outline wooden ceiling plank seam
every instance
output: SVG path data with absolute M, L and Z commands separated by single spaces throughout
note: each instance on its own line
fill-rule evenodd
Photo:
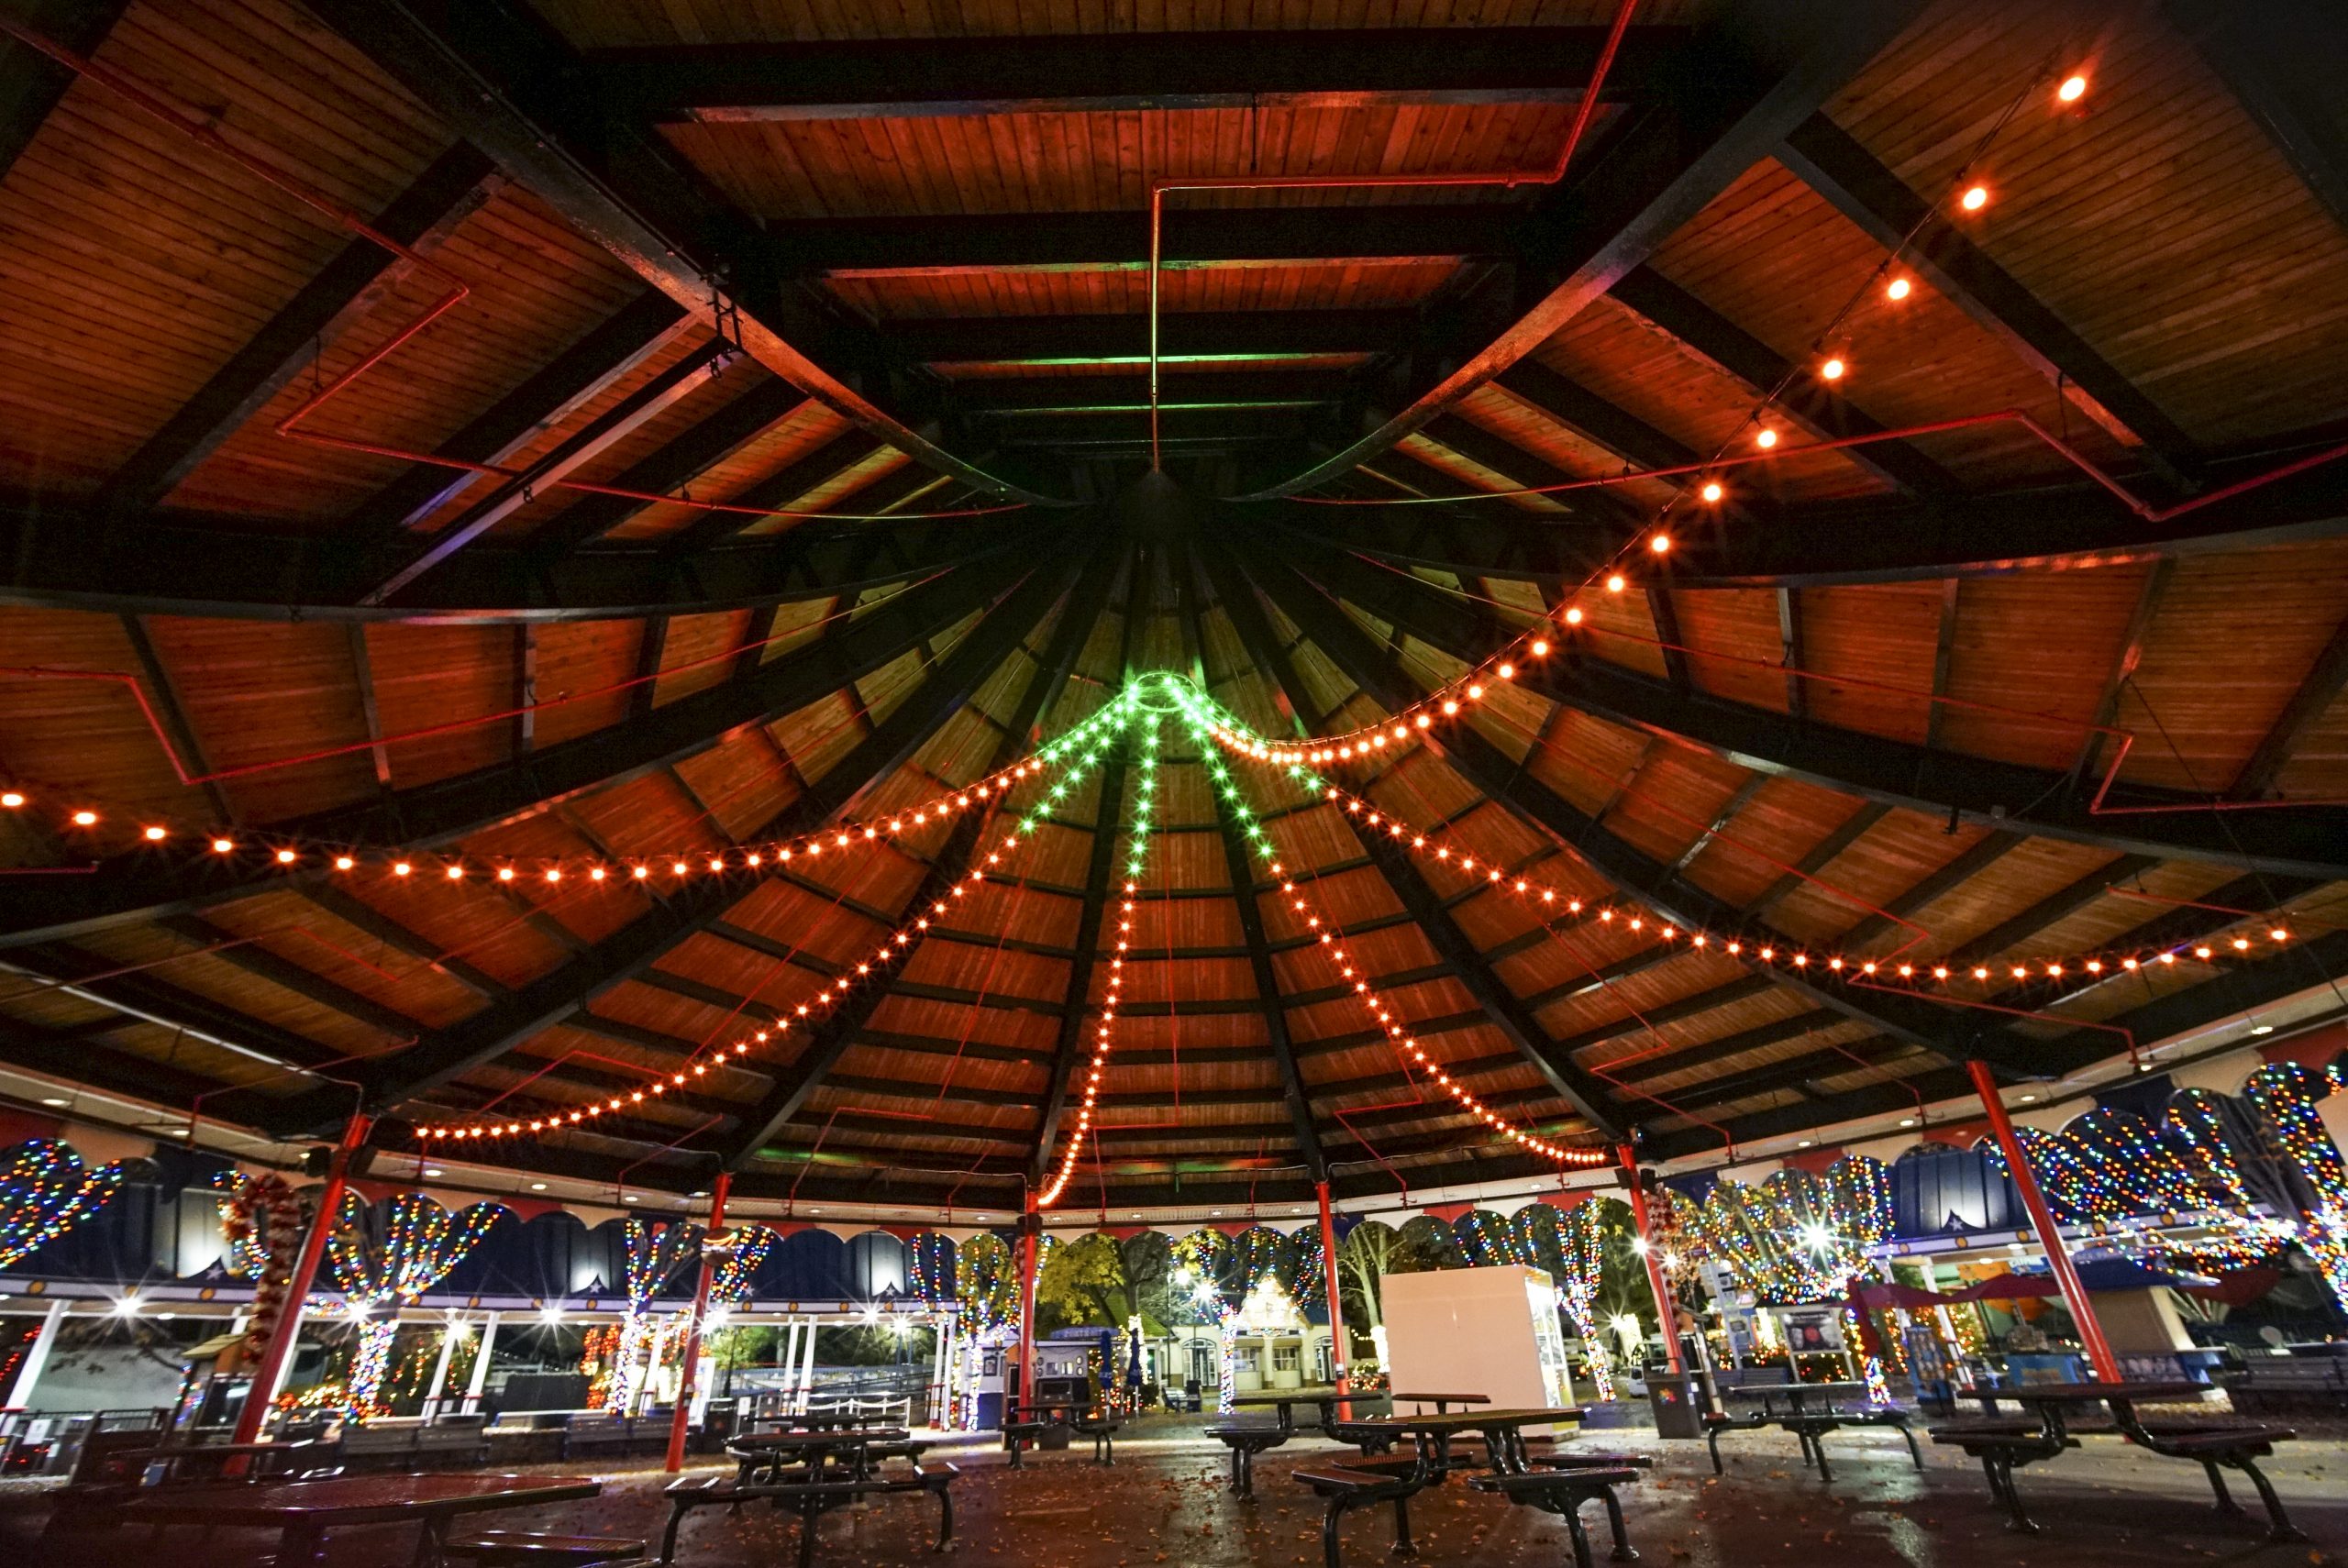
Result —
M 2226 790 L 2227 799 L 2238 802 L 2268 799 L 2283 768 L 2289 763 L 2312 728 L 2348 689 L 2348 621 L 2342 623 Z
M 920 989 L 905 983 L 902 964 L 840 1004 L 744 1120 L 745 1133 L 721 1154 L 725 1170 L 746 1167 L 805 1104 L 891 995 L 916 996 Z M 1064 572 L 1037 572 L 1015 601 L 1002 607 L 959 645 L 936 678 L 943 682 L 951 669 L 963 704 L 1067 591 L 1082 595 L 1085 578 L 1101 579 L 1096 552 L 1085 552 Z M 1031 728 L 1065 685 L 1090 629 L 1069 613 L 1056 630 L 1045 668 L 1032 677 L 1010 723 L 1000 733 L 986 774 L 1008 767 L 1027 750 Z M 968 871 L 987 817 L 979 813 L 957 823 L 905 909 L 918 909 L 938 901 Z M 866 782 L 881 778 L 912 754 L 910 745 L 880 767 L 869 770 Z M 1070 997 L 1065 1014 L 1080 1013 L 1083 998 Z M 880 728 L 894 725 L 904 710 L 901 708 Z
M 584 116 L 575 95 L 579 53 L 521 0 L 484 0 L 460 6 L 385 0 L 319 0 L 314 7 L 326 23 L 579 230 L 712 326 L 721 325 L 767 369 L 928 467 L 1002 499 L 1050 504 L 1050 499 L 988 473 L 918 433 L 923 414 L 886 407 L 888 348 L 871 326 L 770 267 L 754 242 L 755 229 L 646 123 Z
M 2153 399 L 2114 368 L 2079 335 L 1830 118 L 1815 114 L 1788 138 L 1779 160 L 1877 243 L 1896 252 L 1933 287 L 2066 395 L 2125 442 L 2139 444 L 2171 483 L 2180 482 L 2198 462 L 2195 443 Z
M 1528 357 L 1494 378 L 1495 384 L 1549 420 L 1585 437 L 1630 464 L 1645 468 L 1671 468 L 1700 460 L 1701 454 L 1536 359 Z
M 1888 428 L 1861 411 L 1808 365 L 1789 359 L 1651 267 L 1640 265 L 1615 282 L 1609 297 L 1759 394 L 1784 418 L 1819 440 L 1879 434 Z M 1945 469 L 1904 439 L 1888 439 L 1844 449 L 1837 455 L 1898 491 L 1913 497 L 1955 494 L 1960 487 Z
M 643 621 L 633 678 L 637 682 L 629 691 L 628 707 L 631 721 L 640 721 L 652 713 L 672 618 L 665 614 L 648 617 Z M 672 762 L 667 770 L 670 778 L 683 782 Z
M 150 511 L 352 326 L 367 318 L 412 269 L 371 239 L 353 237 L 110 476 L 91 502 L 97 513 L 135 516 Z M 443 153 L 371 221 L 375 231 L 424 255 L 431 252 L 489 199 L 493 165 L 479 150 L 460 140 Z
M 1469 297 L 1445 303 L 1444 320 L 1456 325 L 1444 343 L 1426 333 L 1406 359 L 1379 372 L 1396 393 L 1378 400 L 1397 412 L 1323 461 L 1247 499 L 1307 491 L 1379 454 L 1535 349 L 1630 271 L 1855 77 L 1922 8 L 1911 0 L 1890 0 L 1853 12 L 1738 0 L 1687 48 L 1659 109 L 1624 115 L 1625 127 L 1585 169 L 1604 172 L 1543 188 L 1520 233 L 1514 276 L 1495 280 L 1509 301 L 1497 314 L 1515 316 L 1490 337 L 1492 309 Z
M 537 682 L 538 657 L 537 629 L 532 623 L 523 622 L 511 628 L 512 657 L 510 704 L 513 709 L 509 756 L 517 761 L 526 757 L 536 746 L 536 709 L 539 701 Z M 763 611 L 770 628 L 776 610 L 770 605 Z
M 1679 624 L 1671 588 L 1666 583 L 1645 588 L 1645 595 L 1656 635 L 1667 677 L 1674 690 L 1684 694 L 1693 690 L 1685 635 Z
M 1844 794 L 1879 801 L 1930 816 L 1969 816 L 1987 824 L 2105 848 L 2299 875 L 2348 876 L 2347 839 L 2332 812 L 2250 813 L 2220 819 L 2194 797 L 2128 784 L 2114 786 L 2110 804 L 2173 804 L 2184 808 L 2165 823 L 2152 814 L 2108 814 L 2092 811 L 2086 790 L 2067 790 L 2066 776 L 1970 754 L 1925 750 L 1895 738 L 1810 722 L 1789 725 L 1774 712 L 1705 695 L 1683 696 L 1660 680 L 1602 658 L 1580 657 L 1569 638 L 1562 656 L 1520 668 L 1517 683 L 1529 692 L 1637 733 L 1675 737 L 1749 768 L 1800 778 Z M 1471 665 L 1510 642 L 1515 632 L 1487 613 L 1412 576 L 1373 569 L 1332 548 L 1311 548 L 1293 534 L 1283 553 L 1312 563 L 1319 584 L 1445 655 Z
M 415 1040 L 426 1026 L 405 1013 L 344 987 L 316 971 L 261 944 L 194 915 L 172 915 L 157 922 L 159 926 L 202 947 L 216 949 L 216 956 L 222 962 L 404 1043 Z
M 294 838 L 366 845 L 436 848 L 595 789 L 611 787 L 706 749 L 731 733 L 793 712 L 901 657 L 933 629 L 995 599 L 1016 575 L 1007 555 L 899 595 L 817 641 L 763 665 L 747 683 L 725 683 L 665 706 L 645 719 L 537 749 L 525 758 L 276 825 Z M 81 933 L 152 917 L 157 911 L 190 911 L 262 890 L 325 878 L 323 865 L 289 872 L 265 865 L 214 867 L 208 885 L 194 889 L 186 873 L 162 874 L 135 854 L 105 862 L 106 875 L 72 879 L 77 889 L 47 889 L 12 900 L 11 913 L 24 922 L 0 933 L 0 947 Z
M 1952 577 L 1942 581 L 1931 686 L 1922 745 L 1927 752 L 1936 749 L 1945 711 L 1960 621 L 1963 579 Z M 2100 736 L 2091 736 L 2087 745 L 2095 746 Z M 2075 770 L 2084 774 L 2084 767 Z
M 2091 726 L 2070 773 L 2075 780 L 2098 778 L 2111 728 L 2116 724 L 2122 697 L 2142 658 L 2146 639 L 2175 576 L 2176 560 L 2166 558 L 2154 561 L 2146 575 L 2091 720 Z M 1934 697 L 1945 695 L 1946 657 L 1936 652 Z M 1956 580 L 1951 580 L 1944 612 L 1953 617 Z M 1932 725 L 1936 725 L 1944 704 L 1935 701 L 1932 706 Z
M 1469 726 L 1434 741 L 1442 756 L 1464 779 L 1504 806 L 1526 826 L 1547 834 L 1618 888 L 1683 929 L 1724 928 L 1735 922 L 1735 911 L 1678 878 L 1534 779 Z M 1753 976 L 1765 988 L 1778 986 L 1849 1017 L 1957 1060 L 1982 1059 L 2009 1075 L 2036 1078 L 2058 1066 L 1995 1023 L 1958 1018 L 1923 999 L 1890 994 L 1862 999 L 1847 988 L 1822 985 L 1784 971 L 1767 970 Z M 1257 550 L 1249 554 L 1248 571 L 1260 584 L 1269 578 L 1273 598 L 1290 620 L 1305 629 L 1327 657 L 1390 713 L 1417 698 L 1407 677 L 1388 672 L 1371 651 L 1368 638 L 1343 614 L 1317 599 L 1319 591 L 1299 575 L 1287 556 L 1275 559 Z

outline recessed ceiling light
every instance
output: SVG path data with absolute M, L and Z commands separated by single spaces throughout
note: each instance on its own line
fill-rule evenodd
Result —
M 2263 1036 L 2273 1032 L 2274 1025 L 2262 1023 L 2253 1027 L 2250 1032 L 2254 1036 Z
M 547 1189 L 548 1184 L 544 1182 L 534 1182 L 529 1185 L 530 1190 L 537 1191 L 543 1191 Z
M 1917 1125 L 1916 1118 L 1902 1118 L 1898 1125 L 1903 1128 L 1911 1128 Z
M 1813 1146 L 1815 1140 L 1806 1139 L 1802 1139 L 1798 1141 L 1797 1146 L 1802 1148 L 1808 1148 Z
M 622 1200 L 626 1203 L 633 1204 L 641 1201 L 636 1194 L 626 1194 Z
M 51 1097 L 43 1099 L 41 1102 L 44 1106 L 54 1107 L 65 1107 L 70 1103 L 67 1099 Z
M 2027 1104 L 2035 1102 L 2038 1098 L 2035 1094 L 2026 1093 L 2019 1097 L 2020 1102 Z
M 438 1176 L 445 1174 L 443 1168 L 436 1166 L 426 1166 L 423 1168 L 422 1175 L 428 1176 Z

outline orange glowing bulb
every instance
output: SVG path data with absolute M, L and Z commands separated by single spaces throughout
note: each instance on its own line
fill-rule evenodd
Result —
M 1667 535 L 1658 533 L 1650 539 L 1649 547 L 1652 552 L 1658 555 L 1667 553 L 1671 547 L 1671 541 Z
M 1584 618 L 1584 612 L 1578 606 L 1571 606 L 1567 609 L 1565 615 L 1566 622 L 1571 625 L 1578 625 L 1581 624 Z
M 1717 481 L 1708 481 L 1701 488 L 1700 493 L 1702 500 L 1707 502 L 1716 502 L 1722 500 L 1724 494 L 1724 488 Z
M 276 852 L 275 858 L 280 865 L 290 865 L 294 864 L 298 857 L 295 852 L 290 849 L 282 849 Z
M 1966 189 L 1961 198 L 1961 204 L 1965 211 L 1977 212 L 1985 207 L 1988 199 L 1988 193 L 1985 185 L 1976 184 Z
M 21 792 L 11 790 L 0 794 L 0 808 L 13 810 L 21 809 L 26 802 L 26 798 Z
M 393 869 L 395 876 L 404 878 L 411 874 L 412 867 L 409 863 L 403 861 L 394 864 Z
M 2059 101 L 2065 104 L 2076 103 L 2083 97 L 2088 86 L 2088 79 L 2084 75 L 2073 74 L 2062 82 L 2057 90 L 2056 95 Z
M 350 856 L 337 856 L 334 864 L 337 870 L 348 871 L 353 868 L 356 861 Z
M 1626 585 L 1625 580 L 1620 573 L 1609 575 L 1604 585 L 1608 591 L 1618 593 L 1623 591 Z
M 1550 648 L 1550 645 L 1545 640 L 1535 639 L 1529 646 L 1529 651 L 1532 656 L 1537 657 L 1545 657 Z
M 144 835 L 150 842 L 161 842 L 166 836 L 166 830 L 159 826 L 150 826 L 144 830 Z
M 224 838 L 215 838 L 210 846 L 215 853 L 226 855 L 233 852 L 235 845 L 233 841 Z
M 1902 301 L 1909 297 L 1912 290 L 1911 281 L 1905 277 L 1895 277 L 1887 284 L 1886 293 L 1888 298 L 1895 302 Z
M 95 825 L 99 819 L 95 812 L 86 810 L 74 812 L 71 819 L 74 825 L 85 827 Z
M 1755 445 L 1765 450 L 1772 448 L 1778 443 L 1779 436 L 1776 429 L 1764 427 L 1755 435 Z
M 446 869 L 445 874 L 449 880 L 461 880 L 465 872 L 460 865 L 450 865 Z
M 1842 379 L 1847 368 L 1845 363 L 1840 357 L 1827 359 L 1821 366 L 1819 372 L 1822 379 L 1831 381 Z

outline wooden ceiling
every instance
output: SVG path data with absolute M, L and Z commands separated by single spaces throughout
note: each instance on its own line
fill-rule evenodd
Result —
M 360 1099 L 405 1121 L 551 1116 L 639 1089 L 806 1001 L 964 873 L 980 831 L 967 816 L 785 874 L 739 868 L 747 846 L 909 808 L 991 775 L 1094 713 L 1136 672 L 1180 672 L 1267 736 L 1332 734 L 1405 710 L 1542 621 L 1564 646 L 1475 712 L 1345 780 L 1381 810 L 1573 895 L 1807 951 L 1981 965 L 2212 941 L 2217 961 L 1992 987 L 1961 1008 L 1594 924 L 1550 933 L 1503 890 L 1412 857 L 1291 780 L 1239 770 L 1287 865 L 1442 1069 L 1485 1105 L 1567 1144 L 1680 1155 L 1909 1109 L 1960 1091 L 1967 1060 L 2021 1080 L 2256 1017 L 2348 963 L 2348 459 L 2270 477 L 2348 434 L 2348 27 L 2316 0 L 1694 0 L 1640 3 L 1562 182 L 1174 193 L 1163 229 L 1163 480 L 1146 480 L 1152 182 L 1235 176 L 1497 174 L 1554 164 L 1602 51 L 1613 0 L 1460 6 L 497 0 L 24 0 L 0 56 L 0 780 L 29 800 L 0 816 L 0 1050 L 60 1082 L 288 1134 L 331 1127 Z M 594 1181 L 692 1191 L 723 1165 L 749 1198 L 1009 1209 L 1050 1165 L 1106 978 L 1142 796 L 1124 745 L 1079 790 L 1009 799 L 1048 818 L 1015 879 L 969 898 L 826 1021 L 583 1127 L 466 1154 Z M 1269 1201 L 1534 1174 L 1375 1029 L 1243 844 L 1191 736 L 1166 731 L 1097 1139 L 1069 1203 Z M 1762 425 L 1813 452 L 1716 469 L 1730 493 L 1707 509 L 1681 478 L 1491 496 L 1744 453 Z M 432 306 L 456 279 L 466 296 L 302 423 L 283 423 Z M 647 881 L 540 873 L 716 857 L 736 870 Z M 1591 576 L 1661 527 L 1674 543 L 1611 593 Z M 1886 436 L 2014 410 L 2117 485 L 2111 490 L 2015 419 Z

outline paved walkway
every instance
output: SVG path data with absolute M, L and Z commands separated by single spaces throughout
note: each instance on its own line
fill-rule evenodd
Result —
M 1895 1434 L 1849 1431 L 1830 1438 L 1837 1480 L 1829 1487 L 1800 1465 L 1792 1440 L 1777 1433 L 1746 1433 L 1724 1444 L 1731 1471 L 1716 1482 L 1700 1443 L 1661 1443 L 1647 1430 L 1591 1433 L 1583 1445 L 1656 1452 L 1659 1468 L 1629 1496 L 1632 1537 L 1652 1568 L 2169 1568 L 2199 1560 L 2305 1565 L 2348 1562 L 2348 1445 L 2331 1438 L 2290 1444 L 2271 1473 L 2311 1543 L 2270 1547 L 2252 1523 L 2218 1518 L 2198 1469 L 2102 1440 L 2022 1477 L 2045 1532 L 2032 1539 L 2008 1532 L 1977 1471 L 1927 1447 L 1927 1472 L 1915 1473 Z M 1066 1453 L 1031 1454 L 1024 1470 L 1011 1473 L 993 1446 L 973 1442 L 938 1450 L 966 1469 L 956 1489 L 960 1562 L 1015 1568 L 1274 1568 L 1317 1567 L 1319 1509 L 1287 1476 L 1296 1463 L 1351 1452 L 1314 1439 L 1264 1456 L 1252 1507 L 1224 1491 L 1224 1451 L 1189 1420 L 1158 1419 L 1130 1425 L 1113 1470 L 1093 1467 L 1085 1443 Z M 1569 1562 L 1559 1522 L 1452 1484 L 1413 1504 L 1423 1568 Z M 13 1562 L 47 1568 L 183 1568 L 257 1562 L 263 1539 L 229 1531 L 205 1544 L 184 1531 L 152 1541 L 145 1530 L 34 1546 L 38 1515 L 0 1517 L 0 1545 L 20 1549 Z M 936 1562 L 927 1550 L 936 1513 L 926 1499 L 900 1496 L 826 1518 L 817 1562 L 834 1568 Z M 796 1525 L 769 1509 L 701 1512 L 686 1526 L 678 1560 L 686 1568 L 759 1568 L 791 1560 Z M 615 1470 L 602 1499 L 500 1522 L 574 1532 L 657 1538 L 663 1518 L 657 1470 Z M 405 1561 L 412 1532 L 350 1531 L 331 1542 L 330 1568 L 395 1568 Z M 1386 1568 L 1391 1514 L 1373 1508 L 1348 1520 L 1346 1556 L 1350 1568 Z

